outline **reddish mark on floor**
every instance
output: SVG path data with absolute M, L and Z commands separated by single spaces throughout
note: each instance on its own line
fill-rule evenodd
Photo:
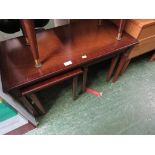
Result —
M 85 92 L 86 90 L 86 92 L 96 96 L 98 97 L 102 96 L 102 92 L 100 92 L 96 90 L 90 88 L 86 88 Z

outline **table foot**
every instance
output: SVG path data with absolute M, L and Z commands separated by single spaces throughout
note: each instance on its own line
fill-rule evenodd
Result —
M 42 65 L 40 61 L 41 60 L 37 60 L 36 58 L 35 62 L 35 66 L 36 68 L 40 68 Z
M 121 40 L 122 38 L 122 33 L 118 33 L 117 37 L 116 38 L 117 40 Z
M 117 40 L 121 40 L 122 39 L 122 35 L 125 27 L 126 21 L 125 19 L 121 19 L 120 22 L 118 30 L 118 33 L 116 38 Z

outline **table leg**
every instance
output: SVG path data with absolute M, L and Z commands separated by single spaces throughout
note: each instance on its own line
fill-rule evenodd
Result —
M 108 72 L 106 75 L 106 81 L 108 82 L 110 80 L 114 70 L 119 58 L 119 55 L 115 56 L 117 57 L 112 58 L 111 64 Z
M 39 57 L 38 47 L 36 38 L 36 34 L 33 21 L 28 19 L 23 19 L 21 20 L 22 26 L 22 28 L 24 32 L 24 35 L 26 35 L 28 40 L 28 42 L 30 45 L 30 46 L 33 56 L 35 63 L 35 67 L 41 67 L 41 65 Z
M 116 82 L 118 78 L 118 76 L 119 76 L 122 69 L 126 61 L 126 57 L 124 53 L 123 53 L 120 59 L 118 66 L 114 75 L 113 82 Z
M 155 53 L 151 56 L 150 61 L 151 61 L 155 60 Z
M 72 89 L 73 99 L 74 101 L 77 97 L 77 90 L 78 80 L 78 76 L 74 76 L 76 77 L 73 77 Z
M 83 81 L 82 88 L 83 92 L 85 92 L 87 79 L 88 69 L 88 67 L 84 67 L 83 74 Z
M 120 19 L 120 22 L 118 30 L 117 38 L 115 39 L 120 40 L 122 39 L 122 34 L 124 30 L 125 26 L 127 20 L 123 19 Z
M 120 75 L 123 75 L 129 64 L 131 60 L 130 58 L 128 61 L 127 59 L 120 73 Z
M 44 114 L 46 113 L 46 112 L 42 104 L 35 94 L 31 94 L 27 96 L 30 97 L 31 101 L 32 99 L 33 104 L 35 104 L 40 111 Z
M 38 113 L 30 103 L 26 97 L 25 96 L 21 96 L 20 99 L 23 104 L 24 104 L 25 108 L 27 108 L 27 109 L 31 114 L 35 116 L 39 114 Z
M 21 29 L 26 42 L 26 45 L 29 45 L 29 43 L 26 30 L 25 26 L 23 22 L 23 20 L 20 20 L 21 25 Z

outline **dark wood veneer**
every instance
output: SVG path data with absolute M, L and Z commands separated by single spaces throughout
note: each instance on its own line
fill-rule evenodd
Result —
M 40 58 L 43 67 L 35 68 L 32 54 L 29 47 L 26 45 L 23 37 L 12 39 L 0 43 L 1 57 L 1 72 L 2 77 L 3 89 L 8 92 L 27 86 L 34 84 L 39 81 L 42 81 L 49 78 L 77 67 L 86 65 L 94 61 L 98 61 L 100 59 L 111 57 L 121 52 L 137 43 L 137 40 L 125 33 L 123 34 L 123 38 L 120 40 L 115 40 L 118 32 L 116 27 L 106 20 L 103 21 L 102 26 L 98 26 L 98 20 L 86 20 L 55 28 L 51 29 L 43 32 L 37 33 L 37 40 Z M 71 60 L 72 64 L 68 66 L 64 66 L 64 62 L 68 61 Z M 83 54 L 88 58 L 82 59 Z
M 80 69 L 76 69 L 76 70 L 71 71 L 64 74 L 62 74 L 60 75 L 47 80 L 40 82 L 37 83 L 28 87 L 22 89 L 22 94 L 23 96 L 28 94 L 37 92 L 38 91 L 51 86 L 61 82 L 65 80 L 67 80 L 74 77 L 79 75 L 83 73 L 84 72 Z

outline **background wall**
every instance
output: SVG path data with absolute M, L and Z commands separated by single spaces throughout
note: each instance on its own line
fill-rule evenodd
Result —
M 50 19 L 49 22 L 44 28 L 47 29 L 59 26 L 69 23 L 70 20 L 68 19 Z M 0 41 L 2 41 L 13 38 L 20 36 L 22 36 L 22 31 L 20 30 L 21 31 L 12 34 L 8 34 L 0 31 Z

